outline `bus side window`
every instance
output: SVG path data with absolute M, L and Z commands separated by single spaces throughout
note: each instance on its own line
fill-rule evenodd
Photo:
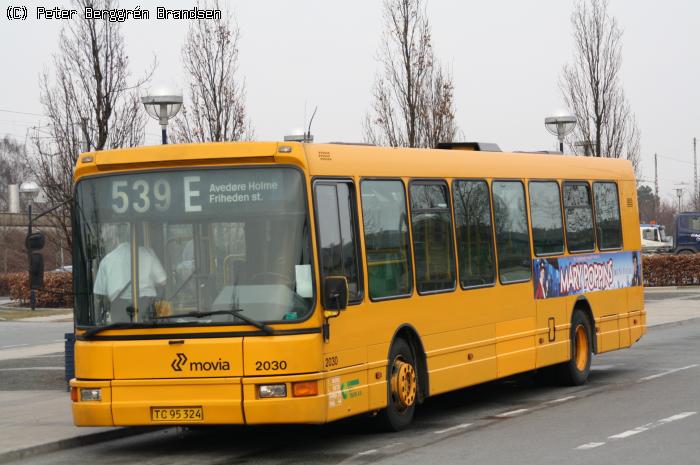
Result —
M 350 303 L 362 301 L 362 283 L 356 234 L 357 230 L 356 207 L 354 185 L 347 181 L 317 181 L 314 186 L 316 209 L 316 221 L 318 236 L 320 274 L 322 279 L 327 276 L 346 276 L 348 283 L 348 299 Z
M 406 202 L 403 182 L 399 180 L 364 180 L 361 185 L 362 204 L 369 291 L 370 298 L 378 299 L 410 295 L 412 290 L 412 274 Z
M 564 246 L 562 216 L 559 186 L 556 181 L 532 181 L 529 185 L 529 191 L 532 229 L 534 250 L 536 256 L 559 254 L 564 253 Z
M 569 252 L 592 252 L 595 248 L 595 237 L 589 186 L 587 182 L 564 182 L 563 197 L 565 210 L 566 232 L 567 243 Z
M 504 284 L 529 280 L 531 275 L 531 261 L 529 241 L 529 230 L 525 202 L 524 185 L 519 181 L 494 181 L 492 185 L 497 249 L 500 281 Z
M 419 293 L 423 293 L 453 290 L 456 284 L 455 275 L 454 245 L 452 235 L 452 224 L 447 185 L 443 182 L 425 181 L 412 181 L 410 186 L 411 221 L 412 225 L 416 275 L 416 286 Z
M 491 204 L 488 185 L 484 180 L 458 180 L 453 183 L 453 198 L 459 267 L 460 283 L 463 288 L 493 284 L 495 280 L 495 272 L 493 234 L 491 216 Z
M 619 249 L 622 245 L 622 237 L 620 215 L 617 187 L 614 182 L 594 182 L 593 187 L 595 206 L 595 211 L 598 246 L 600 250 Z

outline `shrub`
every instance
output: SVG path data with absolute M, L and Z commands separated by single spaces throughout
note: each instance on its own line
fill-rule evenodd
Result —
M 14 273 L 0 273 L 0 296 L 8 296 L 10 293 L 10 287 L 11 277 Z
M 72 273 L 62 272 L 49 272 L 44 274 L 44 288 L 36 291 L 36 307 L 50 308 L 73 307 Z M 23 305 L 28 305 L 30 301 L 30 292 L 28 284 L 28 273 L 14 273 L 9 275 L 9 294 L 11 299 L 17 300 Z
M 676 286 L 695 285 L 700 284 L 700 254 L 693 255 L 655 255 L 643 256 L 643 277 L 645 286 Z

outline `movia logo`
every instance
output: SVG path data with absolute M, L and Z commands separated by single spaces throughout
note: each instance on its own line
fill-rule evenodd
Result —
M 182 371 L 182 367 L 187 361 L 188 360 L 185 354 L 181 353 L 176 353 L 177 357 L 175 358 L 171 364 L 172 369 L 175 371 Z
M 230 370 L 230 363 L 219 358 L 217 361 L 190 361 L 187 365 L 188 359 L 184 353 L 177 353 L 175 358 L 171 364 L 171 368 L 175 371 L 181 372 L 185 368 L 189 368 L 189 371 L 207 371 Z

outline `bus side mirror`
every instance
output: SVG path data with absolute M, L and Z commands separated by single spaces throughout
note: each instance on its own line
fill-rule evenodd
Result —
M 40 252 L 33 251 L 30 256 L 29 277 L 29 281 L 30 289 L 34 290 L 43 288 L 44 269 L 44 265 L 43 256 Z
M 346 309 L 348 304 L 348 285 L 346 277 L 342 276 L 330 276 L 323 279 L 322 299 L 322 303 L 325 310 L 336 311 L 341 311 Z

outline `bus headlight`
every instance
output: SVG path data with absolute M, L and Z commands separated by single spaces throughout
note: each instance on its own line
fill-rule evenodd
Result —
M 94 388 L 92 389 L 80 389 L 80 401 L 101 401 L 101 388 Z
M 272 384 L 268 385 L 258 385 L 259 398 L 279 398 L 287 396 L 286 384 Z

